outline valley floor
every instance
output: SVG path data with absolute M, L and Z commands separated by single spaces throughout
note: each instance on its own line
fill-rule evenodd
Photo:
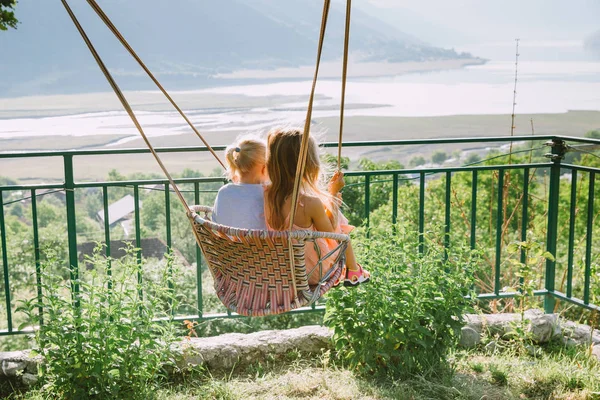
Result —
M 345 119 L 344 141 L 381 140 L 390 140 L 487 136 L 509 136 L 511 115 L 456 115 L 458 116 L 415 117 L 352 116 Z M 515 116 L 516 135 L 532 135 L 531 122 L 533 119 L 535 135 L 557 135 L 582 136 L 588 131 L 600 128 L 600 111 L 571 111 L 559 114 L 525 114 Z M 55 136 L 0 139 L 0 151 L 20 151 L 78 149 L 109 149 L 145 147 L 141 139 L 132 140 L 122 144 L 113 144 L 125 135 L 104 135 L 100 136 Z M 115 169 L 125 175 L 140 171 L 153 172 L 161 176 L 161 172 L 149 154 L 139 155 L 79 157 L 75 159 L 75 179 L 80 180 L 104 180 L 110 170 Z M 61 157 L 32 159 L 4 159 L 0 159 L 1 175 L 22 181 L 35 182 L 62 181 L 63 167 Z M 407 146 L 391 148 L 348 148 L 343 150 L 343 155 L 355 160 L 363 156 L 375 160 L 395 159 L 406 165 L 411 158 L 417 155 L 428 157 L 436 150 L 440 150 L 441 146 Z M 219 164 L 207 153 L 182 153 L 175 155 L 163 155 L 164 161 L 171 172 L 180 172 L 187 167 L 207 174 L 211 173 Z M 191 132 L 186 132 L 181 134 L 151 138 L 155 147 L 200 146 L 202 142 Z M 339 119 L 335 117 L 316 118 L 315 131 L 322 130 L 322 141 L 337 141 Z M 241 130 L 209 132 L 205 137 L 213 146 L 230 144 Z M 457 145 L 453 147 L 444 146 L 443 150 L 451 153 L 466 148 Z M 487 144 L 483 143 L 479 146 L 484 149 Z

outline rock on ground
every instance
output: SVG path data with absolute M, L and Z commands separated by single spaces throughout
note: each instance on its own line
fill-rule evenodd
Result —
M 576 323 L 572 321 L 563 321 L 562 325 L 563 341 L 567 346 L 580 345 L 582 344 L 598 346 L 600 345 L 600 330 L 592 329 L 590 326 Z
M 480 341 L 482 335 L 496 336 L 503 337 L 513 331 L 516 324 L 521 323 L 522 319 L 521 314 L 489 314 L 483 315 L 469 314 L 464 317 L 467 325 L 462 329 L 462 333 L 468 335 L 470 339 L 461 339 L 461 346 L 468 348 L 476 346 Z M 531 309 L 524 312 L 523 321 L 528 332 L 536 343 L 545 343 L 561 335 L 561 326 L 558 314 L 545 314 L 540 310 Z M 476 338 L 474 332 L 480 335 L 479 339 Z
M 29 350 L 23 351 L 0 352 L 0 376 L 11 377 L 15 377 L 24 373 L 28 373 L 37 375 L 37 367 L 42 358 L 38 357 L 30 357 Z
M 477 330 L 472 326 L 464 326 L 461 330 L 461 335 L 459 343 L 460 346 L 466 348 L 471 348 L 477 346 L 481 341 L 481 332 Z
M 258 361 L 263 361 L 270 357 L 282 356 L 291 351 L 299 351 L 306 354 L 320 353 L 322 349 L 330 348 L 332 331 L 326 327 L 318 326 L 305 326 L 297 329 L 264 331 L 248 334 L 241 334 L 233 333 L 207 338 L 192 338 L 183 342 L 182 346 L 183 354 L 183 360 L 186 365 L 204 365 L 212 369 L 230 369 L 236 366 L 245 365 Z

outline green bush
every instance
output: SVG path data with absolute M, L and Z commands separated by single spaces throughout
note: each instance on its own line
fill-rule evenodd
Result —
M 481 157 L 476 153 L 472 152 L 471 154 L 470 152 L 465 162 L 466 165 L 470 165 L 478 163 L 481 161 Z
M 461 316 L 472 308 L 472 298 L 467 295 L 474 282 L 474 278 L 479 259 L 476 254 L 466 249 L 456 247 L 450 248 L 447 256 L 442 244 L 425 238 L 425 251 L 419 255 L 416 233 L 404 231 L 395 232 L 390 231 L 378 233 L 369 239 L 359 239 L 356 248 L 358 260 L 363 260 L 372 273 L 371 281 L 356 288 L 335 289 L 329 292 L 325 322 L 334 329 L 333 339 L 339 356 L 362 373 L 402 378 L 417 374 L 426 376 L 441 375 L 446 371 L 446 357 L 449 350 L 457 344 L 463 322 Z
M 426 161 L 424 157 L 419 155 L 414 157 L 409 161 L 409 165 L 412 167 L 416 167 L 420 166 L 425 165 L 427 161 Z
M 446 152 L 441 151 L 437 151 L 433 153 L 432 158 L 432 162 L 435 164 L 441 164 L 448 159 L 448 156 Z
M 138 267 L 133 249 L 129 249 L 129 256 L 119 261 L 105 259 L 96 254 L 93 260 L 94 268 L 84 273 L 91 274 L 90 279 L 73 281 L 80 287 L 77 293 L 70 284 L 64 284 L 61 277 L 45 272 L 55 270 L 52 259 L 43 265 L 43 324 L 38 314 L 37 298 L 26 302 L 21 308 L 29 318 L 28 324 L 40 325 L 35 335 L 36 347 L 33 352 L 42 355 L 43 361 L 40 376 L 45 391 L 60 398 L 81 399 L 145 398 L 157 385 L 166 365 L 173 365 L 174 359 L 171 347 L 175 337 L 174 326 L 170 321 L 171 314 L 169 305 L 173 298 L 169 277 L 169 264 L 158 281 L 143 280 L 138 282 Z

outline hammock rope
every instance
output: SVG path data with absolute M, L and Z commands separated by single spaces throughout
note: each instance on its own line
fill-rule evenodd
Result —
M 346 5 L 346 18 L 345 25 L 344 48 L 343 52 L 342 75 L 341 101 L 340 108 L 340 123 L 338 140 L 337 171 L 341 171 L 342 144 L 344 120 L 346 90 L 347 72 L 349 48 L 351 13 L 351 0 L 347 0 Z
M 194 132 L 224 169 L 226 169 L 225 165 L 212 148 L 181 109 L 172 98 L 167 91 L 157 79 L 134 50 L 95 0 L 87 0 L 88 3 L 108 28 L 130 54 L 138 63 L 141 67 L 178 112 Z
M 292 233 L 297 207 L 297 202 L 300 192 L 300 188 L 307 160 L 308 148 L 314 99 L 320 64 L 330 5 L 330 0 L 325 0 L 324 5 L 317 52 L 317 58 L 308 105 L 302 138 L 299 157 L 296 168 L 296 173 L 291 201 L 291 205 L 288 231 Z M 293 240 L 291 235 L 289 235 L 288 244 L 289 254 L 293 254 Z M 291 256 L 289 260 L 291 270 L 294 270 L 294 260 Z
M 308 151 L 308 147 L 314 99 L 320 64 L 329 11 L 330 5 L 330 0 L 324 0 L 324 6 L 317 52 L 317 58 L 308 105 L 302 138 L 299 157 L 296 168 L 296 173 L 292 198 L 289 226 L 290 232 L 292 229 L 297 208 L 297 201 L 304 171 L 305 169 Z
M 331 287 L 332 281 L 339 279 L 344 260 L 344 253 L 349 239 L 347 235 L 319 232 L 293 232 L 292 227 L 297 208 L 297 201 L 306 164 L 314 100 L 331 0 L 324 0 L 316 63 L 308 104 L 297 167 L 291 206 L 289 230 L 283 235 L 278 235 L 272 232 L 260 232 L 250 233 L 253 243 L 258 244 L 259 240 L 266 240 L 269 248 L 273 250 L 273 240 L 277 237 L 286 238 L 289 257 L 290 275 L 298 277 L 301 287 L 299 292 L 295 278 L 286 279 L 296 295 L 292 299 L 286 294 L 283 309 L 276 303 L 279 299 L 277 295 L 267 303 L 266 292 L 262 292 L 260 299 L 255 298 L 256 304 L 269 305 L 270 312 L 263 308 L 256 315 L 265 315 L 269 313 L 279 313 L 306 304 L 306 293 L 310 294 L 309 305 L 315 301 Z M 236 239 L 248 244 L 243 230 L 216 225 L 198 218 L 196 211 L 205 210 L 202 206 L 189 207 L 185 199 L 146 135 L 129 103 L 88 37 L 66 0 L 60 0 L 101 70 L 162 170 L 190 218 L 198 243 L 206 254 L 204 241 L 200 237 L 222 239 L 226 242 L 237 243 Z M 330 238 L 338 241 L 338 247 L 319 259 L 318 266 L 322 277 L 322 261 L 339 251 L 335 262 L 337 266 L 320 279 L 315 290 L 308 291 L 304 261 L 304 255 L 298 253 L 298 246 L 307 240 L 313 241 L 318 238 Z M 225 165 L 207 142 L 133 49 L 95 0 L 86 0 L 90 6 L 107 27 L 142 68 L 202 141 L 224 169 Z M 340 171 L 348 54 L 348 46 L 350 31 L 350 18 L 351 0 L 347 0 L 342 79 L 342 86 L 337 166 Z M 231 303 L 235 296 L 234 292 L 244 287 L 238 280 L 235 291 L 232 286 L 220 298 L 226 306 L 236 309 L 244 315 L 253 315 L 254 306 L 248 308 L 249 291 L 235 298 L 243 303 Z M 299 298 L 300 291 L 305 293 L 303 300 Z M 270 264 L 269 271 L 275 267 Z M 215 242 L 209 245 L 218 246 Z
M 175 183 L 173 179 L 147 137 L 136 116 L 129 103 L 96 50 L 85 31 L 79 22 L 66 0 L 61 0 L 62 3 L 74 24 L 93 56 L 99 67 L 134 124 L 157 162 L 173 188 L 182 204 L 186 210 L 190 209 L 185 199 Z

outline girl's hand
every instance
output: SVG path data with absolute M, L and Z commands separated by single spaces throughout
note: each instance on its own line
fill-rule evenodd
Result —
M 345 185 L 345 184 L 342 171 L 336 171 L 332 177 L 331 178 L 329 183 L 328 184 L 328 189 L 329 193 L 335 196 L 336 196 Z

